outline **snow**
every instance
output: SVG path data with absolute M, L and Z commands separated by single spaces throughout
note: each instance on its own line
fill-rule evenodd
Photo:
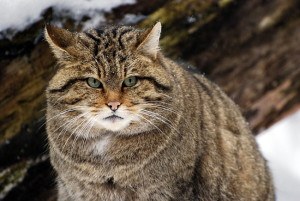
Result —
M 10 31 L 2 34 L 9 38 L 12 36 L 7 36 L 7 33 L 12 32 L 20 31 L 24 30 L 27 26 L 41 19 L 44 11 L 48 8 L 52 7 L 54 15 L 58 15 L 62 16 L 66 15 L 71 16 L 77 19 L 81 19 L 84 15 L 91 17 L 90 21 L 85 23 L 85 29 L 91 28 L 96 26 L 104 19 L 103 15 L 105 11 L 109 11 L 113 8 L 118 6 L 122 4 L 131 4 L 135 3 L 135 0 L 0 0 L 0 32 Z
M 273 175 L 275 186 L 277 201 L 300 201 L 300 110 L 295 113 L 282 120 L 271 127 L 256 137 L 257 141 L 262 152 L 265 157 L 268 161 L 269 166 Z
M 147 17 L 143 15 L 127 14 L 126 14 L 120 23 L 120 24 L 124 23 L 122 24 L 135 24 L 140 21 L 146 18 Z

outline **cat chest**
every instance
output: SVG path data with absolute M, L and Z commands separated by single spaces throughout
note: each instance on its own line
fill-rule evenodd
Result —
M 112 140 L 111 139 L 109 136 L 106 136 L 99 140 L 97 140 L 91 143 L 88 149 L 89 149 L 89 151 L 93 154 L 91 155 L 99 156 L 101 155 L 108 154 L 108 150 L 111 145 Z
M 118 185 L 114 182 L 112 178 L 109 178 L 105 183 L 101 183 L 82 181 L 75 181 L 71 182 L 66 186 L 65 187 L 69 197 L 73 200 L 91 201 L 96 199 L 99 200 L 106 200 L 127 201 L 134 201 L 137 196 L 135 192 L 129 188 L 124 188 Z

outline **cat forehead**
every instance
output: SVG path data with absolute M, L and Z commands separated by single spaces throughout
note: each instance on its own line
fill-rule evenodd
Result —
M 138 55 L 143 55 L 155 60 L 160 49 L 159 46 L 159 38 L 161 30 L 161 24 L 157 22 L 154 26 L 146 30 L 139 30 L 129 26 L 111 27 L 104 29 L 91 29 L 85 32 L 73 33 L 65 29 L 59 28 L 48 24 L 45 28 L 45 37 L 51 48 L 54 54 L 62 66 L 67 66 L 73 63 L 78 63 L 95 61 L 97 62 L 103 61 L 104 66 L 114 66 L 114 64 L 118 64 L 131 59 Z
M 90 42 L 94 43 L 94 47 L 96 48 L 97 47 L 99 52 L 109 49 L 120 50 L 126 50 L 130 49 L 137 44 L 138 40 L 138 36 L 140 33 L 140 31 L 131 27 L 125 26 L 121 26 L 123 27 L 114 27 L 103 29 L 91 29 L 87 31 L 82 33 L 81 36 Z
M 136 47 L 138 43 L 138 37 L 141 32 L 133 27 L 121 26 L 123 27 L 114 27 L 106 29 L 92 29 L 82 33 L 80 33 L 80 37 L 88 43 L 90 49 L 92 49 L 91 54 L 93 54 L 92 60 L 96 60 L 99 70 L 101 77 L 113 77 L 118 76 L 120 72 L 125 73 L 131 70 L 136 65 L 132 65 L 138 60 L 137 55 L 134 54 Z

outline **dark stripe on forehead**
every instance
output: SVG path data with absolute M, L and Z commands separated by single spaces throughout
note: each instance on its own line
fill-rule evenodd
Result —
M 202 90 L 204 90 L 208 96 L 211 96 L 211 91 L 204 83 L 200 81 L 197 77 L 193 76 L 198 84 L 201 86 Z
M 116 38 L 117 34 L 118 27 L 114 27 L 112 30 L 113 38 Z
M 103 34 L 103 30 L 99 29 L 94 29 L 97 34 L 98 38 L 99 37 Z
M 126 29 L 120 32 L 120 34 L 118 40 L 119 44 L 122 48 L 123 49 L 124 49 L 124 45 L 122 41 L 122 37 L 127 33 L 133 30 L 132 28 L 127 28 L 129 29 Z
M 61 87 L 57 89 L 50 89 L 49 92 L 52 93 L 62 92 L 69 88 L 74 84 L 78 82 L 85 81 L 86 81 L 86 78 L 76 78 L 68 80 L 66 84 L 65 84 Z
M 87 37 L 91 38 L 93 40 L 98 43 L 100 42 L 100 39 L 95 37 L 95 36 L 89 33 L 85 32 L 83 33 L 85 33 Z
M 112 51 L 112 57 L 115 58 L 116 56 L 116 50 L 114 48 Z
M 99 48 L 100 39 L 96 38 L 96 37 L 89 33 L 85 33 L 87 37 L 88 37 L 95 41 L 94 45 L 94 49 L 93 50 L 94 56 L 97 56 L 99 51 L 98 46 Z
M 100 77 L 102 77 L 101 71 L 102 72 L 100 68 L 102 67 L 98 66 L 100 65 L 96 66 L 97 73 L 98 77 L 102 78 Z M 100 62 L 98 61 L 97 61 L 98 63 Z
M 155 78 L 151 77 L 138 77 L 138 79 L 142 80 L 146 80 L 151 82 L 159 89 L 166 91 L 170 91 L 171 89 L 171 87 L 163 85 L 164 84 L 161 84 L 158 82 L 157 81 Z
M 104 46 L 105 46 L 105 48 L 106 50 L 109 46 L 109 41 L 107 41 Z
M 103 77 L 106 73 L 106 69 L 105 67 L 110 64 L 108 63 L 107 62 L 107 61 L 104 56 L 103 54 L 99 54 L 99 61 L 98 59 L 99 64 L 100 64 L 98 68 L 100 69 L 98 70 L 102 72 L 100 73 L 102 73 L 100 77 Z
M 125 55 L 121 54 L 119 55 L 118 56 L 120 64 L 121 63 L 123 63 L 127 58 Z

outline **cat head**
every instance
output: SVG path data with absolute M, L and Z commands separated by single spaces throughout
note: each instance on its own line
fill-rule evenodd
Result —
M 131 134 L 145 131 L 151 129 L 158 129 L 159 124 L 166 123 L 168 112 L 172 111 L 170 107 L 172 88 L 171 75 L 168 68 L 163 63 L 159 47 L 159 39 L 162 25 L 159 22 L 145 32 L 128 26 L 114 27 L 101 30 L 92 29 L 86 32 L 76 33 L 49 25 L 45 29 L 45 37 L 59 63 L 58 70 L 49 83 L 47 90 L 48 113 L 50 118 L 60 119 L 57 126 L 64 127 L 77 134 L 86 137 L 91 137 L 104 131 L 126 134 Z

